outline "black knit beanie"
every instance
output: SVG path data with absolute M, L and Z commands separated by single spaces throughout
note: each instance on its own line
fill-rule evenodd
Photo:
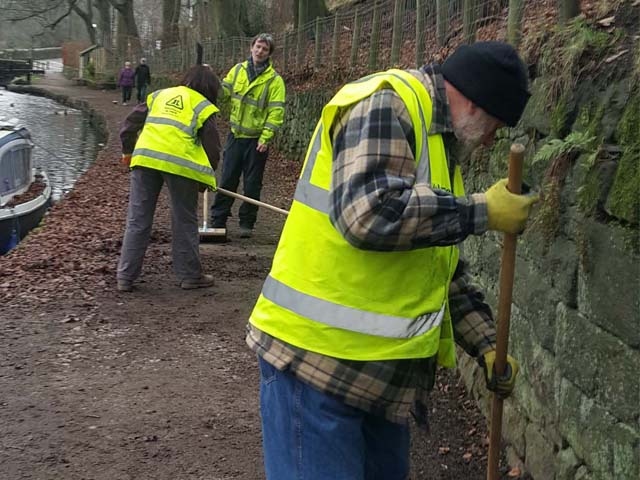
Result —
M 441 68 L 444 78 L 463 94 L 467 98 L 493 116 L 510 126 L 516 126 L 523 112 L 530 95 L 528 91 L 527 68 L 512 46 L 502 42 L 490 41 L 461 46 L 445 60 Z

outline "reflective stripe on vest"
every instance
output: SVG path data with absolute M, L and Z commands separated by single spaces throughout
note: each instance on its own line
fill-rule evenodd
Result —
M 394 338 L 409 338 L 420 335 L 441 324 L 444 314 L 444 306 L 440 311 L 419 316 L 415 318 L 406 318 L 369 312 L 340 305 L 302 293 L 269 276 L 264 283 L 262 293 L 264 297 L 303 316 L 334 327 L 358 332 L 366 334 Z
M 180 157 L 151 149 L 144 148 L 140 148 L 134 150 L 134 155 L 140 155 L 159 159 L 175 165 L 193 170 L 206 175 L 214 175 L 214 171 L 209 165 L 209 167 L 192 162 Z

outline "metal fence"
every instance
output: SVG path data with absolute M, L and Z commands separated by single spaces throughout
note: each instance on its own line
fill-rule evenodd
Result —
M 523 4 L 521 11 L 511 13 L 518 25 L 518 32 L 533 28 L 545 19 L 538 14 L 541 9 L 557 16 L 556 0 L 534 0 L 515 2 L 504 0 L 378 0 L 358 4 L 347 12 L 338 12 L 333 15 L 309 22 L 300 29 L 273 34 L 276 49 L 272 57 L 278 71 L 290 78 L 309 78 L 315 76 L 354 75 L 393 67 L 408 68 L 443 59 L 460 44 L 477 40 L 507 40 L 509 12 L 509 3 Z M 200 42 L 204 48 L 204 61 L 212 65 L 219 74 L 223 74 L 236 63 L 249 56 L 251 37 L 230 37 L 222 39 L 198 38 L 197 28 L 181 29 L 179 43 L 168 47 L 143 49 L 139 56 L 145 56 L 155 74 L 174 74 L 183 72 L 195 61 L 195 43 Z M 136 62 L 135 54 L 129 50 L 114 52 L 114 63 L 109 69 L 117 69 L 126 61 Z M 120 38 L 118 44 L 132 44 Z M 142 42 L 148 46 L 154 42 Z

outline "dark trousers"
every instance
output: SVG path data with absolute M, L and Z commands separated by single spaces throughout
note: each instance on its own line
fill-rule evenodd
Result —
M 138 103 L 141 103 L 146 101 L 147 91 L 147 84 L 142 84 L 144 85 L 139 85 L 136 87 L 137 91 L 137 99 Z
M 122 102 L 124 103 L 128 102 L 131 98 L 132 91 L 133 87 L 131 86 L 122 86 Z
M 260 200 L 263 176 L 267 158 L 267 152 L 258 152 L 256 148 L 258 144 L 258 138 L 235 138 L 233 134 L 229 134 L 224 150 L 222 169 L 218 182 L 218 186 L 224 189 L 236 192 L 241 176 L 243 180 L 244 195 L 253 199 Z M 227 218 L 230 214 L 234 199 L 223 194 L 217 193 L 211 209 L 212 227 L 217 228 L 225 226 Z M 243 201 L 239 209 L 239 223 L 241 227 L 252 229 L 256 221 L 258 206 Z
M 130 175 L 130 190 L 127 223 L 117 270 L 117 279 L 122 280 L 135 281 L 140 275 L 150 237 L 157 200 L 164 183 L 166 183 L 169 191 L 171 204 L 172 252 L 174 272 L 179 280 L 200 278 L 202 271 L 199 246 L 197 207 L 198 199 L 198 182 L 184 177 L 143 167 L 134 167 Z

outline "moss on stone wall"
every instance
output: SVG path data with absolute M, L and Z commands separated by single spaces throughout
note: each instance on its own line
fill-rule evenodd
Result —
M 333 94 L 332 92 L 318 91 L 309 91 L 305 92 L 294 92 L 288 95 L 287 99 L 286 116 L 282 129 L 274 139 L 274 146 L 281 152 L 290 157 L 298 159 L 302 161 L 306 153 L 307 146 L 318 121 L 323 107 L 329 100 Z
M 627 222 L 635 226 L 639 224 L 640 208 L 640 195 L 637 188 L 640 184 L 640 148 L 636 147 L 625 148 L 619 163 L 615 179 L 611 188 L 607 201 L 606 208 L 612 216 Z

